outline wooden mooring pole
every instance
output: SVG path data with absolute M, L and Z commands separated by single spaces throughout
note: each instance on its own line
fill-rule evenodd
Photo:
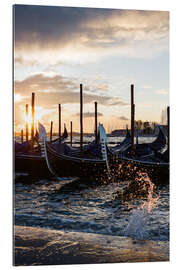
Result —
M 168 150 L 170 146 L 170 108 L 168 105 L 167 110 L 167 138 Z
M 97 102 L 95 102 L 95 141 L 97 145 L 98 136 L 97 135 Z
M 51 121 L 50 132 L 50 142 L 52 142 L 52 137 L 53 125 L 53 121 Z
M 23 128 L 21 131 L 21 143 L 23 143 Z
M 70 121 L 70 143 L 72 147 L 72 121 Z
M 31 105 L 32 109 L 32 116 L 31 131 L 31 150 L 34 151 L 34 111 L 35 97 L 35 93 L 32 93 L 32 101 Z
M 133 152 L 134 148 L 134 122 L 135 116 L 134 118 L 135 114 L 135 110 L 134 97 L 134 86 L 132 83 L 131 88 L 131 149 Z
M 26 130 L 26 142 L 28 142 L 29 133 L 28 120 L 28 104 L 26 104 L 26 124 L 25 122 Z
M 61 104 L 59 104 L 59 144 L 61 141 Z
M 80 150 L 82 154 L 83 144 L 83 93 L 82 84 L 80 84 Z

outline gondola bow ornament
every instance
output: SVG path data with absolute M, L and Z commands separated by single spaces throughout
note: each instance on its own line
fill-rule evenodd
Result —
M 39 122 L 38 123 L 39 135 L 40 139 L 43 139 L 43 144 L 41 148 L 42 156 L 45 156 L 46 161 L 49 171 L 54 175 L 56 175 L 54 171 L 51 167 L 48 159 L 46 145 L 47 136 L 45 127 Z
M 106 163 L 107 170 L 110 177 L 111 177 L 111 173 L 108 161 L 107 150 L 107 139 L 106 132 L 102 124 L 99 124 L 99 128 L 98 126 L 99 132 L 99 137 L 101 148 L 102 157 L 103 159 Z

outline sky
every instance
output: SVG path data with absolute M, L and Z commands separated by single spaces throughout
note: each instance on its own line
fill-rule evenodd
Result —
M 94 132 L 94 101 L 98 102 L 98 122 L 102 122 L 108 132 L 114 129 L 122 128 L 130 124 L 130 86 L 134 83 L 136 120 L 160 122 L 162 112 L 169 104 L 169 13 L 165 11 L 148 11 L 88 8 L 15 5 L 14 10 L 14 110 L 15 130 L 19 131 L 25 127 L 25 104 L 31 104 L 31 93 L 35 92 L 36 118 L 49 129 L 51 120 L 53 123 L 54 131 L 58 131 L 58 103 L 62 104 L 62 122 L 66 124 L 68 130 L 72 120 L 74 131 L 79 131 L 79 92 L 80 84 L 83 84 L 84 116 L 84 132 Z

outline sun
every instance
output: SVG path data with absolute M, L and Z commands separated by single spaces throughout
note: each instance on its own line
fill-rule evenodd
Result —
M 38 130 L 38 122 L 41 122 L 42 121 L 42 117 L 43 115 L 41 107 L 36 107 L 35 105 L 34 112 L 34 130 L 36 131 L 37 128 Z M 24 115 L 25 121 L 25 126 L 27 123 L 29 132 L 30 135 L 32 124 L 32 110 L 31 106 L 29 106 L 28 110 L 28 114 L 27 116 L 25 111 Z

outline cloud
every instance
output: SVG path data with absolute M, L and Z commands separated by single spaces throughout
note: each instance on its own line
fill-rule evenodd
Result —
M 16 103 L 20 103 L 23 99 L 24 101 L 25 97 L 19 94 L 15 94 L 14 97 L 14 102 Z
M 84 114 L 83 112 L 83 117 L 86 118 L 94 118 L 95 116 L 96 115 L 92 112 L 85 112 Z M 103 116 L 103 114 L 99 112 L 98 111 L 97 116 L 101 117 L 99 116 Z M 80 113 L 77 113 L 74 115 L 79 117 L 80 115 Z
M 128 118 L 124 116 L 120 116 L 120 117 L 117 118 L 124 121 L 130 120 Z
M 102 9 L 82 8 L 58 7 L 15 5 L 14 19 L 15 23 L 15 49 L 17 62 L 23 54 L 25 58 L 29 52 L 33 58 L 42 61 L 41 55 L 51 63 L 54 61 L 61 61 L 68 60 L 72 62 L 73 58 L 77 61 L 85 57 L 86 61 L 91 61 L 102 55 L 115 54 L 119 54 L 133 57 L 150 56 L 168 49 L 169 17 L 169 13 L 162 11 L 147 11 L 125 10 Z
M 15 57 L 14 61 L 15 65 L 20 66 L 35 66 L 40 64 L 40 61 L 34 59 L 30 60 L 32 59 L 26 59 L 21 56 L 17 57 Z
M 43 73 L 39 73 L 39 74 L 32 75 L 22 81 L 16 80 L 14 85 L 15 87 L 15 92 L 19 92 L 28 95 L 26 94 L 30 94 L 32 91 L 45 92 L 55 92 L 67 90 L 73 89 L 77 88 L 78 84 L 74 82 L 72 78 L 67 78 L 63 76 L 59 75 L 52 76 L 52 77 L 44 75 Z
M 35 74 L 28 77 L 23 80 L 16 80 L 14 83 L 15 95 L 21 95 L 22 99 L 26 102 L 29 96 L 30 98 L 32 92 L 35 92 L 38 101 L 38 105 L 41 106 L 51 107 L 52 106 L 59 103 L 64 104 L 79 104 L 80 99 L 79 90 L 79 79 L 75 78 L 66 77 L 61 75 L 48 76 L 44 74 L 40 73 L 41 74 Z M 96 101 L 100 104 L 106 106 L 114 106 L 118 105 L 123 106 L 127 105 L 127 103 L 123 101 L 118 97 L 113 97 L 106 95 L 99 94 L 95 93 L 88 92 L 88 87 L 91 88 L 91 86 L 88 86 L 85 92 L 83 89 L 83 102 L 86 104 Z M 84 85 L 83 88 L 84 90 Z
M 168 95 L 169 91 L 168 93 L 168 90 L 164 89 L 161 89 L 157 91 L 158 94 L 163 95 Z
M 88 86 L 87 84 L 84 88 L 84 90 L 87 90 L 91 92 L 102 91 L 108 91 L 109 89 L 109 85 L 104 83 L 97 83 L 99 84 L 95 83 L 92 83 Z
M 146 89 L 152 89 L 152 86 L 150 85 L 144 85 L 143 88 Z

